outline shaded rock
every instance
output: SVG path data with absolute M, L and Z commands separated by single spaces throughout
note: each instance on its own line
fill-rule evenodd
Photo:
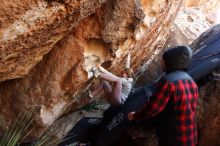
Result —
M 138 77 L 161 49 L 166 39 L 173 21 L 182 4 L 182 1 L 176 0 L 169 1 L 163 0 L 142 1 L 134 0 L 107 1 L 103 0 L 64 0 L 46 1 L 42 0 L 28 1 L 29 0 L 15 2 L 10 0 L 7 2 L 3 2 L 0 6 L 5 10 L 1 12 L 0 47 L 0 86 L 0 118 L 2 119 L 0 125 L 0 133 L 3 133 L 10 122 L 15 120 L 17 115 L 22 112 L 28 110 L 30 106 L 36 106 L 34 129 L 30 136 L 35 138 L 42 134 L 45 130 L 50 125 L 63 114 L 76 110 L 95 99 L 88 98 L 88 91 L 93 85 L 93 80 L 88 78 L 90 68 L 96 64 L 100 63 L 114 73 L 120 75 L 124 67 L 126 55 L 130 52 L 132 57 L 131 61 L 131 65 Z M 11 13 L 16 13 L 16 15 L 8 16 Z
M 210 81 L 207 85 L 201 88 L 200 89 L 200 95 L 198 111 L 197 123 L 198 127 L 199 145 L 202 146 L 208 146 L 213 145 L 211 146 L 216 146 L 220 145 L 220 141 L 218 137 L 219 137 L 220 133 L 220 115 L 218 111 L 220 110 L 220 103 L 219 105 L 220 100 L 219 96 L 220 92 L 220 82 L 218 81 Z
M 27 108 L 31 106 L 36 106 L 39 110 L 36 114 L 36 122 L 40 125 L 50 125 L 70 103 L 66 102 L 69 100 L 73 102 L 72 98 L 68 96 L 69 92 L 74 94 L 77 92 L 76 87 L 79 89 L 83 89 L 85 85 L 85 81 L 87 78 L 87 73 L 83 67 L 83 58 L 82 49 L 72 38 L 73 36 L 69 35 L 64 42 L 59 42 L 55 48 L 46 56 L 44 58 L 24 79 L 17 79 L 9 81 L 2 82 L 0 86 L 1 97 L 0 107 L 1 105 L 1 116 L 5 121 L 9 121 L 17 116 L 20 112 L 24 112 Z M 34 134 L 38 134 L 35 130 Z M 78 98 L 75 98 L 76 103 Z M 6 98 L 10 96 L 10 99 Z M 76 104 L 74 108 L 77 108 Z M 13 89 L 13 91 L 9 90 Z M 75 66 L 72 65 L 75 64 Z
M 208 145 L 216 146 L 220 145 L 219 134 L 220 136 L 220 113 L 218 112 L 220 109 L 220 100 L 219 96 L 220 92 L 220 84 L 219 80 L 215 80 L 217 81 L 211 79 L 204 87 L 200 88 L 200 94 L 197 118 L 199 139 L 199 145 L 204 146 L 210 146 Z M 220 33 L 220 25 L 216 25 L 218 26 L 215 26 L 211 29 L 202 34 L 202 35 L 191 44 L 192 47 L 196 49 L 200 49 L 204 47 L 204 42 L 211 39 L 212 37 L 213 36 Z M 215 72 L 219 74 L 219 71 Z

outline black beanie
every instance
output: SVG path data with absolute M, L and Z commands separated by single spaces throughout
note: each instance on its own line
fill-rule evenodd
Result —
M 187 70 L 188 65 L 191 61 L 192 57 L 192 51 L 190 47 L 186 46 L 177 46 L 172 48 L 171 48 L 164 52 L 163 56 L 164 64 L 165 62 L 166 71 L 185 70 Z

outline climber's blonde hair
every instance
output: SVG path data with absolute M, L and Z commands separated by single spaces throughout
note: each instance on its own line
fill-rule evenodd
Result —
M 132 68 L 125 68 L 123 72 L 126 73 L 129 78 L 134 78 L 134 72 Z

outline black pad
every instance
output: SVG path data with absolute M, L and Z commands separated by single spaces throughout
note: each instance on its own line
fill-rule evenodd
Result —
M 128 127 L 130 123 L 128 120 L 127 116 L 129 112 L 137 109 L 144 105 L 150 95 L 149 93 L 146 93 L 146 91 L 150 91 L 150 87 L 144 87 L 146 88 L 141 88 L 137 90 L 128 97 L 127 101 L 123 105 L 116 108 L 115 107 L 111 107 L 105 112 L 103 122 L 102 121 L 100 132 L 98 136 L 97 143 L 96 142 L 95 146 L 106 146 L 110 145 L 116 140 L 125 132 Z
M 96 132 L 98 132 L 99 126 L 99 125 L 101 122 L 101 118 L 87 117 L 85 117 L 81 119 L 67 135 L 59 145 L 60 146 L 67 146 L 73 143 L 91 143 L 94 139 L 94 138 L 98 136 L 96 136 Z

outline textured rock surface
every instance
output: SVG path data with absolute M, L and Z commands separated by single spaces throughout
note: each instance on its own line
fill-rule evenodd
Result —
M 220 141 L 219 137 L 220 133 L 220 112 L 219 114 L 220 106 L 220 81 L 218 80 L 214 81 L 212 80 L 205 85 L 205 86 L 200 89 L 200 95 L 198 111 L 198 115 L 197 120 L 199 131 L 199 145 L 203 146 L 207 146 L 211 145 L 212 146 L 216 146 L 220 145 Z M 210 39 L 213 36 L 220 33 L 220 25 L 217 25 L 203 34 L 197 39 L 193 42 L 191 46 L 195 49 L 198 49 L 203 48 L 204 43 L 203 42 Z M 219 74 L 219 71 L 215 72 Z
M 220 87 L 219 80 L 215 81 L 211 80 L 211 81 L 201 88 L 200 89 L 200 97 L 198 103 L 197 114 L 198 136 L 198 142 L 200 146 L 219 146 L 220 144 L 219 136 L 220 134 L 220 113 L 218 112 L 220 109 L 220 102 L 219 89 Z M 153 122 L 151 120 L 149 123 L 138 126 L 132 127 L 132 128 L 128 130 L 129 135 L 141 146 L 157 146 L 157 140 Z M 204 43 L 202 43 L 206 40 L 211 39 L 214 35 L 219 33 L 220 31 L 220 25 L 217 25 L 211 29 L 202 34 L 202 35 L 191 44 L 191 47 L 195 50 L 203 48 Z M 145 72 L 145 75 L 139 79 L 142 79 L 142 83 L 140 80 L 139 82 L 143 84 L 143 80 L 147 81 L 147 82 L 151 81 L 157 77 L 161 72 L 161 70 L 159 66 L 155 67 L 158 62 L 159 62 L 158 57 L 157 57 L 150 66 L 153 66 L 153 69 L 151 68 Z
M 14 121 L 18 113 L 23 112 L 31 106 L 36 106 L 35 119 L 35 129 L 32 134 L 33 138 L 38 136 L 60 116 L 64 113 L 78 109 L 92 100 L 87 95 L 87 90 L 90 86 L 90 80 L 86 77 L 91 66 L 100 62 L 106 67 L 116 74 L 120 74 L 124 66 L 125 58 L 129 51 L 132 56 L 131 64 L 138 76 L 141 72 L 151 61 L 154 56 L 162 47 L 166 39 L 172 22 L 182 4 L 182 0 L 173 0 L 169 1 L 163 0 L 144 0 L 140 1 L 136 0 L 110 0 L 106 2 L 103 0 L 63 0 L 51 1 L 37 0 L 33 1 L 29 0 L 20 0 L 15 2 L 14 0 L 4 0 L 0 5 L 1 10 L 0 15 L 0 82 L 0 93 L 1 97 L 0 102 L 0 120 L 1 118 L 0 130 L 1 134 L 11 121 Z M 139 68 L 142 64 L 143 68 Z
M 207 84 L 207 85 L 200 89 L 200 95 L 201 99 L 199 101 L 199 109 L 198 119 L 199 135 L 199 145 L 202 146 L 216 146 L 220 145 L 220 141 L 219 137 L 220 133 L 220 116 L 219 112 L 220 108 L 220 91 L 220 82 L 218 81 L 212 81 Z
M 199 37 L 201 34 L 202 33 L 209 29 L 214 24 L 209 23 L 206 19 L 204 15 L 205 14 L 201 12 L 200 9 L 193 8 L 189 7 L 183 7 L 178 14 L 174 24 L 172 27 L 170 36 L 168 42 L 169 45 L 177 45 L 188 44 L 188 45 L 192 43 L 192 41 Z
M 199 9 L 203 14 L 206 18 L 209 23 L 214 24 L 218 23 L 220 22 L 219 19 L 220 12 L 219 9 L 220 5 L 220 1 L 218 0 L 211 0 L 213 1 L 207 0 L 186 0 L 184 4 L 187 7 L 194 7 L 199 8 Z M 217 12 L 218 14 L 215 13 Z
M 210 1 L 186 1 L 185 7 L 182 7 L 178 13 L 173 25 L 172 25 L 170 34 L 168 39 L 164 46 L 164 49 L 178 45 L 189 45 L 204 32 L 213 26 L 217 24 L 217 22 L 212 22 L 212 23 L 206 19 L 206 15 L 212 15 L 216 16 L 220 14 L 217 9 L 219 9 L 220 11 L 220 1 L 214 1 L 215 5 L 214 4 L 209 2 Z M 144 82 L 150 82 L 154 80 L 159 76 L 162 71 L 158 63 L 163 53 L 163 50 L 161 50 L 148 67 L 146 71 L 142 75 L 137 82 L 137 85 L 142 85 L 146 83 Z M 204 12 L 205 11 L 201 11 L 208 6 L 205 5 L 210 5 L 212 4 L 213 9 L 209 9 L 211 10 Z M 194 2 L 193 6 L 188 4 L 186 4 L 190 2 Z M 199 4 L 197 3 L 200 2 Z
M 174 24 L 172 27 L 170 36 L 168 41 L 165 46 L 181 45 L 182 44 L 191 44 L 193 40 L 197 38 L 204 32 L 208 29 L 215 25 L 219 23 L 220 9 L 220 1 L 216 0 L 212 1 L 202 0 L 203 1 L 200 0 L 196 1 L 185 1 L 185 6 L 181 8 L 181 9 L 178 14 Z
M 104 1 L 90 1 L 86 0 L 78 1 L 70 1 L 61 3 L 51 2 L 49 5 L 48 2 L 42 0 L 34 1 L 28 0 L 22 1 L 22 0 L 14 2 L 14 0 L 10 0 L 8 1 L 4 1 L 0 6 L 3 10 L 0 14 L 1 18 L 0 23 L 1 23 L 0 36 L 0 46 L 1 52 L 0 61 L 1 65 L 0 68 L 0 81 L 3 81 L 9 79 L 21 77 L 29 72 L 42 58 L 46 54 L 51 50 L 55 43 L 61 39 L 69 30 L 78 24 L 78 22 L 90 14 L 94 13 L 95 9 L 101 6 Z

